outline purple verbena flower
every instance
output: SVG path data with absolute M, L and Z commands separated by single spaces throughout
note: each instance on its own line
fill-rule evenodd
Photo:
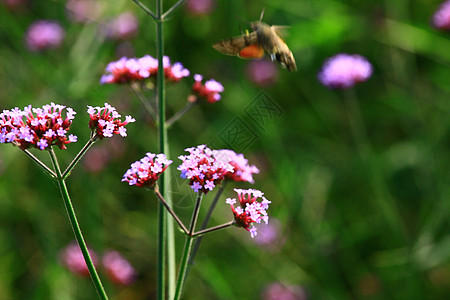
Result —
M 202 82 L 203 78 L 204 77 L 198 74 L 194 74 L 194 79 L 195 81 L 192 87 L 192 90 L 195 96 L 189 101 L 194 102 L 198 101 L 198 97 L 206 99 L 208 103 L 215 103 L 221 99 L 220 93 L 224 91 L 224 88 L 222 84 L 213 79 L 206 81 L 204 85 Z
M 102 264 L 106 271 L 108 276 L 111 280 L 113 282 L 120 285 L 127 285 L 131 284 L 134 280 L 136 276 L 135 270 L 131 264 L 125 259 L 116 251 L 109 251 L 102 257 Z
M 249 227 L 254 223 L 261 223 L 262 220 L 266 224 L 268 224 L 268 220 L 269 218 L 266 211 L 271 201 L 267 200 L 263 195 L 265 194 L 260 191 L 253 189 L 233 189 L 238 195 L 238 200 L 239 202 L 237 207 L 233 206 L 237 202 L 235 198 L 227 198 L 226 203 L 230 205 L 232 211 L 236 222 L 236 226 L 241 227 L 245 229 L 250 232 L 252 239 L 257 235 L 257 229 L 255 226 Z M 256 200 L 261 197 L 262 201 L 260 203 Z
M 181 177 L 190 180 L 189 184 L 195 192 L 202 192 L 206 194 L 216 186 L 220 184 L 228 172 L 233 172 L 234 170 L 233 166 L 229 163 L 229 159 L 218 152 L 218 150 L 212 150 L 205 145 L 198 145 L 200 146 L 184 149 L 191 154 L 179 156 L 179 159 L 182 160 L 182 164 L 177 169 L 181 171 Z
M 214 9 L 216 4 L 215 0 L 187 0 L 185 5 L 188 12 L 194 15 L 203 15 L 211 13 Z
M 433 25 L 437 28 L 443 30 L 450 30 L 450 0 L 446 0 L 448 1 L 443 2 L 438 9 L 433 15 L 432 20 Z
M 76 112 L 73 109 L 53 103 L 45 105 L 41 108 L 34 108 L 30 105 L 21 110 L 17 107 L 11 110 L 4 110 L 0 115 L 0 143 L 12 143 L 24 150 L 33 147 L 42 150 L 48 149 L 51 146 L 56 145 L 61 149 L 66 149 L 65 145 L 76 141 L 76 136 L 72 135 L 66 136 Z M 66 117 L 61 116 L 65 108 L 66 110 Z
M 72 273 L 83 276 L 88 277 L 89 275 L 89 271 L 80 248 L 77 243 L 73 242 L 64 248 L 61 252 L 61 258 L 62 262 Z M 95 266 L 98 260 L 96 253 L 90 249 L 88 249 L 90 256 Z
M 221 150 L 218 150 L 218 154 L 224 156 L 228 159 L 230 164 L 234 167 L 234 171 L 226 174 L 226 178 L 235 181 L 243 181 L 247 182 L 254 183 L 253 174 L 258 174 L 259 170 L 256 166 L 248 164 L 248 160 L 244 156 L 243 154 L 238 154 L 232 150 L 225 149 Z
M 26 41 L 28 48 L 32 51 L 41 51 L 41 50 L 57 48 L 61 43 L 64 38 L 65 34 L 64 30 L 57 22 L 44 20 L 40 20 L 33 23 L 29 27 L 26 34 Z
M 372 75 L 372 66 L 367 60 L 367 59 L 359 55 L 339 54 L 328 59 L 324 64 L 318 76 L 321 83 L 327 87 L 334 88 L 346 89 L 351 87 L 357 83 L 365 81 Z
M 278 69 L 274 62 L 264 59 L 259 60 L 254 60 L 249 63 L 246 69 L 246 74 L 249 79 L 256 84 L 260 86 L 268 86 L 273 85 L 277 81 L 278 73 Z
M 148 152 L 144 158 L 131 164 L 131 168 L 127 170 L 122 179 L 122 181 L 125 181 L 129 183 L 129 185 L 135 185 L 141 187 L 148 187 L 153 188 L 157 179 L 158 179 L 160 174 L 164 172 L 166 169 L 172 162 L 171 160 L 168 160 L 164 154 L 158 154 L 158 155 Z
M 111 21 L 107 26 L 107 37 L 111 39 L 120 40 L 124 40 L 132 38 L 136 36 L 138 29 L 138 21 L 135 15 L 130 12 L 126 12 L 121 14 Z
M 125 126 L 129 123 L 135 122 L 135 119 L 130 116 L 126 116 L 125 121 L 122 122 L 119 118 L 122 116 L 116 111 L 117 110 L 106 102 L 104 107 L 96 107 L 88 106 L 87 112 L 90 116 L 89 126 L 99 140 L 105 137 L 111 137 L 115 134 L 119 134 L 123 137 L 127 136 Z

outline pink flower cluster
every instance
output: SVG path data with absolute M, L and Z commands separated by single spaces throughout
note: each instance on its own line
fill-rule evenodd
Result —
M 168 160 L 164 154 L 158 154 L 158 155 L 148 152 L 144 158 L 131 164 L 131 168 L 127 170 L 122 179 L 122 181 L 125 181 L 129 183 L 129 185 L 135 185 L 141 187 L 154 187 L 156 181 L 161 173 L 163 173 L 166 169 L 172 162 L 171 160 Z
M 65 119 L 61 114 L 66 107 L 53 103 L 45 105 L 41 108 L 34 108 L 30 105 L 21 110 L 17 107 L 11 110 L 4 110 L 0 115 L 0 143 L 11 143 L 18 146 L 22 149 L 26 149 L 32 147 L 42 150 L 48 149 L 51 145 L 56 145 L 61 149 L 66 149 L 65 145 L 77 141 L 77 137 L 73 134 L 67 135 L 68 130 L 69 130 L 76 113 L 72 108 L 67 107 Z
M 357 83 L 366 81 L 372 75 L 372 65 L 367 60 L 367 59 L 359 55 L 339 54 L 328 59 L 324 64 L 321 71 L 318 76 L 321 83 L 325 86 L 332 88 L 348 89 Z
M 210 103 L 215 103 L 221 99 L 220 93 L 224 91 L 224 88 L 222 84 L 218 82 L 213 79 L 206 81 L 204 85 L 202 82 L 204 76 L 195 73 L 194 78 L 195 82 L 192 87 L 192 90 L 195 96 L 189 101 L 193 102 L 197 102 L 197 97 L 204 98 Z
M 234 170 L 233 166 L 229 163 L 229 158 L 219 154 L 218 150 L 211 150 L 205 145 L 200 145 L 200 146 L 184 149 L 191 154 L 187 155 L 183 155 L 178 157 L 183 162 L 177 169 L 181 171 L 181 177 L 190 180 L 189 184 L 195 192 L 202 192 L 206 195 L 208 191 L 212 191 L 216 185 L 220 184 L 228 172 L 233 172 Z
M 129 58 L 123 57 L 117 61 L 109 63 L 106 68 L 105 73 L 101 78 L 100 83 L 103 84 L 111 84 L 128 83 L 134 81 L 139 81 L 151 78 L 156 78 L 158 67 L 158 60 L 149 55 L 139 58 Z M 163 62 L 165 77 L 169 82 L 176 82 L 187 76 L 190 74 L 189 70 L 185 69 L 182 64 L 178 62 L 171 64 L 169 57 L 165 56 L 164 55 Z
M 107 275 L 112 282 L 119 285 L 128 285 L 132 283 L 136 277 L 136 272 L 132 265 L 116 251 L 108 251 L 103 255 L 102 264 Z M 89 271 L 80 248 L 76 242 L 72 242 L 61 251 L 61 262 L 73 273 L 82 276 L 89 277 Z M 93 250 L 89 249 L 89 253 L 94 264 L 96 266 L 98 262 L 98 255 Z
M 450 30 L 450 0 L 447 0 L 447 1 L 441 4 L 439 8 L 434 14 L 432 18 L 432 21 L 434 26 L 439 29 L 446 30 Z
M 126 116 L 124 123 L 119 118 L 122 116 L 116 111 L 117 110 L 106 102 L 104 107 L 96 107 L 88 106 L 87 111 L 90 116 L 89 126 L 94 133 L 94 130 L 97 138 L 102 139 L 105 137 L 111 137 L 115 134 L 119 134 L 123 137 L 127 136 L 125 126 L 129 123 L 135 122 L 135 119 L 130 116 Z
M 136 273 L 134 269 L 130 263 L 125 259 L 116 251 L 109 251 L 102 257 L 102 262 L 103 266 L 106 271 L 108 276 L 112 282 L 121 285 L 128 285 L 132 283 L 135 279 Z
M 57 22 L 44 20 L 40 20 L 35 22 L 31 24 L 27 31 L 26 36 L 26 41 L 28 48 L 32 51 L 39 51 L 47 49 L 57 48 L 62 42 L 65 36 L 65 31 Z
M 268 208 L 271 201 L 267 200 L 263 195 L 265 194 L 260 191 L 253 189 L 234 189 L 238 195 L 239 204 L 236 208 L 234 206 L 237 202 L 235 198 L 227 198 L 225 203 L 229 204 L 234 215 L 235 220 L 238 227 L 242 227 L 249 231 L 253 239 L 257 234 L 257 229 L 254 225 L 250 228 L 251 223 L 259 223 L 263 221 L 267 224 L 269 218 L 266 211 Z M 260 203 L 256 200 L 261 197 L 262 201 Z
M 259 170 L 256 166 L 248 164 L 248 160 L 244 156 L 243 154 L 238 154 L 232 150 L 225 149 L 221 150 L 218 150 L 218 156 L 225 156 L 229 162 L 234 168 L 234 172 L 229 172 L 226 174 L 226 178 L 235 181 L 242 181 L 247 182 L 254 183 L 253 174 L 258 174 Z

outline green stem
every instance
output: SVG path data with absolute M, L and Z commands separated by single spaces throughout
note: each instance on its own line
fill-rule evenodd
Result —
M 156 21 L 156 40 L 158 65 L 157 82 L 157 97 L 158 123 L 159 149 L 160 153 L 168 153 L 167 136 L 167 130 L 165 126 L 165 114 L 166 110 L 165 95 L 165 79 L 163 62 L 164 50 L 163 28 L 164 23 L 162 18 L 163 8 L 163 0 L 156 0 L 157 17 Z M 166 284 L 166 271 L 165 267 L 167 258 L 166 254 L 167 238 L 167 221 L 165 209 L 163 204 L 159 201 L 158 206 L 158 216 L 159 220 L 158 225 L 158 255 L 157 276 L 158 280 L 157 287 L 157 299 L 164 300 L 166 292 L 165 288 Z M 166 174 L 162 173 L 159 179 L 159 188 L 164 198 L 168 193 L 166 186 Z M 171 289 L 169 285 L 169 290 Z
M 207 228 L 209 221 L 216 206 L 220 197 L 222 194 L 226 186 L 228 181 L 224 181 L 224 182 L 220 187 L 213 200 L 209 208 L 207 213 L 201 226 L 201 230 L 203 230 Z M 198 237 L 200 238 L 197 238 L 193 247 L 193 249 L 189 259 L 189 265 L 192 265 L 199 248 L 200 244 L 202 240 L 202 237 Z
M 131 0 L 134 2 L 148 15 L 154 20 L 156 21 L 160 18 L 154 14 L 150 9 L 138 0 Z
M 36 157 L 30 152 L 26 149 L 22 151 L 27 155 L 27 156 L 31 158 L 33 162 L 34 162 L 43 169 L 43 170 L 51 179 L 55 180 L 56 178 L 56 174 L 48 167 Z
M 140 84 L 137 82 L 131 84 L 131 88 L 141 102 L 144 107 L 152 118 L 155 120 L 157 119 L 157 115 L 154 109 L 151 105 L 147 100 L 143 94 L 141 88 Z
M 172 6 L 167 12 L 162 15 L 162 19 L 166 19 L 170 17 L 170 16 L 177 8 L 183 4 L 187 0 L 180 0 Z
M 180 299 L 183 286 L 186 277 L 187 271 L 188 261 L 194 237 L 193 236 L 195 229 L 202 200 L 203 195 L 202 192 L 199 192 L 195 205 L 190 224 L 189 230 L 189 234 L 186 238 L 183 252 L 182 259 L 178 276 L 176 289 L 175 293 L 174 300 Z
M 227 228 L 236 224 L 236 222 L 237 221 L 233 220 L 226 223 L 209 228 L 201 230 L 197 232 L 193 233 L 192 237 L 196 237 L 200 238 L 204 235 L 208 233 L 209 233 Z M 193 261 L 193 258 L 189 260 L 192 264 Z M 193 252 L 191 256 L 194 254 Z
M 167 203 L 164 198 L 159 191 L 158 187 L 155 187 L 155 188 L 154 192 L 161 202 L 166 208 L 171 215 L 177 222 L 178 224 L 185 234 L 189 234 L 188 230 L 176 214 Z
M 95 136 L 94 136 L 89 139 L 89 140 L 85 145 L 75 157 L 63 173 L 62 176 L 62 177 L 65 181 L 70 174 L 70 173 L 76 165 L 81 159 L 84 155 L 90 148 L 94 143 L 96 140 Z
M 183 109 L 182 109 L 176 113 L 173 117 L 169 119 L 166 123 L 167 128 L 169 128 L 178 120 L 192 108 L 196 103 L 188 102 Z
M 69 194 L 65 181 L 63 178 L 59 164 L 53 149 L 50 148 L 49 152 L 52 163 L 56 172 L 58 185 L 68 214 L 69 219 L 77 241 L 82 253 L 90 274 L 90 276 L 93 282 L 99 297 L 101 299 L 107 300 L 108 298 L 106 294 L 100 279 L 94 265 L 90 255 L 84 239 L 78 222 L 76 216 Z

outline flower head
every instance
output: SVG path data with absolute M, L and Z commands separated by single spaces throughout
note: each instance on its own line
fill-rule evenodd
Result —
M 136 273 L 134 269 L 130 263 L 125 259 L 116 251 L 109 251 L 102 257 L 102 263 L 111 281 L 117 284 L 122 285 L 128 285 L 132 283 L 135 279 Z
M 213 79 L 206 81 L 204 85 L 202 82 L 203 76 L 197 74 L 193 76 L 195 81 L 192 87 L 192 90 L 194 94 L 194 98 L 192 98 L 192 102 L 197 101 L 197 97 L 204 98 L 210 103 L 215 103 L 221 99 L 220 93 L 224 91 L 224 88 L 222 84 L 218 82 Z
M 101 77 L 100 84 L 127 83 L 135 81 L 141 81 L 150 78 L 156 79 L 158 68 L 158 60 L 149 55 L 146 55 L 140 58 L 129 58 L 123 57 L 119 60 L 108 64 L 105 71 L 105 74 Z M 163 59 L 163 63 L 165 78 L 170 82 L 176 82 L 187 76 L 190 74 L 189 70 L 184 68 L 182 64 L 178 62 L 171 64 L 169 57 L 165 56 Z
M 318 76 L 321 83 L 326 86 L 332 88 L 337 88 L 346 89 L 351 87 L 357 83 L 365 81 L 372 75 L 372 66 L 367 60 L 367 59 L 359 55 L 339 54 L 328 59 L 324 64 Z
M 90 116 L 89 126 L 94 133 L 95 130 L 95 134 L 97 138 L 102 139 L 105 137 L 111 137 L 115 134 L 119 134 L 123 137 L 127 136 L 125 126 L 129 123 L 135 122 L 135 119 L 130 116 L 126 116 L 125 121 L 122 122 L 119 118 L 122 116 L 116 111 L 117 110 L 106 102 L 104 107 L 96 107 L 88 106 L 87 112 Z
M 227 198 L 226 203 L 230 205 L 236 222 L 236 226 L 245 228 L 246 230 L 250 232 L 252 239 L 257 235 L 257 229 L 255 226 L 249 227 L 253 223 L 261 223 L 261 221 L 267 224 L 269 218 L 266 211 L 268 208 L 271 201 L 267 200 L 263 195 L 265 194 L 260 191 L 253 189 L 234 189 L 238 196 L 238 200 L 239 202 L 237 207 L 234 206 L 237 202 L 235 198 Z M 262 201 L 260 203 L 256 200 L 261 197 Z
M 211 13 L 214 9 L 216 4 L 214 0 L 187 0 L 185 5 L 188 12 L 194 15 L 203 15 Z
M 232 150 L 225 149 L 221 150 L 218 150 L 218 155 L 222 155 L 226 157 L 229 162 L 234 168 L 233 172 L 228 172 L 225 177 L 234 181 L 243 181 L 247 182 L 254 183 L 253 174 L 258 174 L 259 170 L 256 166 L 248 164 L 248 160 L 244 156 L 243 154 L 238 154 Z
M 450 0 L 445 1 L 447 2 L 442 3 L 438 9 L 434 14 L 432 18 L 433 25 L 437 28 L 439 29 L 446 30 L 450 30 Z
M 57 48 L 61 43 L 64 38 L 65 34 L 63 29 L 57 22 L 44 20 L 40 20 L 35 22 L 31 24 L 27 31 L 26 36 L 26 41 L 28 48 L 32 51 L 41 51 L 41 50 Z
M 83 255 L 79 246 L 74 242 L 67 246 L 61 251 L 61 255 L 62 263 L 73 273 L 83 276 L 89 276 L 89 271 L 85 262 Z M 96 253 L 89 249 L 89 253 L 94 264 L 95 265 L 98 259 Z
M 229 158 L 220 154 L 217 150 L 212 150 L 205 145 L 201 145 L 199 146 L 185 149 L 185 151 L 189 152 L 189 155 L 178 156 L 182 163 L 177 169 L 181 171 L 181 177 L 190 180 L 189 184 L 194 191 L 206 193 L 210 191 L 222 181 L 228 172 L 233 172 L 234 168 L 229 162 Z
M 288 286 L 278 282 L 274 282 L 266 286 L 263 291 L 261 297 L 262 300 L 306 300 L 307 298 L 305 291 L 299 286 Z
M 138 21 L 135 15 L 129 12 L 126 12 L 121 14 L 111 21 L 107 26 L 107 32 L 106 34 L 109 38 L 117 40 L 124 40 L 129 39 L 135 37 L 138 29 Z
M 125 181 L 129 183 L 129 185 L 135 185 L 141 187 L 154 187 L 156 181 L 161 173 L 163 173 L 166 169 L 172 162 L 171 160 L 168 160 L 164 154 L 160 154 L 156 155 L 148 152 L 144 158 L 131 164 L 131 168 L 123 175 L 122 181 Z
M 278 75 L 278 69 L 275 64 L 271 61 L 263 59 L 259 60 L 254 60 L 249 63 L 246 69 L 246 74 L 249 79 L 254 83 L 260 86 L 268 86 L 272 85 L 276 82 Z
M 74 22 L 79 23 L 89 23 L 98 20 L 101 13 L 101 3 L 95 0 L 68 0 L 66 3 L 66 9 L 69 19 Z
M 26 149 L 32 147 L 42 150 L 48 149 L 51 146 L 56 145 L 61 149 L 66 149 L 65 145 L 76 141 L 77 137 L 71 134 L 67 135 L 68 130 L 69 130 L 76 113 L 72 108 L 53 103 L 45 105 L 41 108 L 34 108 L 30 105 L 21 110 L 17 107 L 11 110 L 4 110 L 0 115 L 0 143 L 11 143 L 18 146 L 22 149 Z M 64 109 L 66 110 L 65 114 L 65 118 L 61 115 Z

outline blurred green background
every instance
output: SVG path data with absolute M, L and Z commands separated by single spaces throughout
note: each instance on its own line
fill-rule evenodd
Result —
M 211 222 L 215 225 L 232 219 L 224 198 L 233 196 L 232 187 L 261 189 L 272 202 L 269 213 L 280 225 L 277 240 L 269 246 L 257 245 L 243 229 L 233 228 L 206 236 L 186 284 L 184 299 L 263 299 L 263 290 L 272 282 L 301 288 L 308 299 L 446 299 L 450 291 L 450 104 L 450 33 L 436 31 L 429 22 L 440 0 L 335 1 L 271 0 L 259 1 L 217 0 L 211 12 L 198 16 L 182 6 L 165 25 L 165 54 L 190 70 L 221 82 L 226 89 L 218 103 L 198 105 L 169 131 L 175 208 L 186 224 L 193 206 L 192 194 L 175 169 L 184 148 L 206 143 L 217 148 L 229 147 L 224 135 L 236 119 L 244 122 L 252 134 L 241 148 L 247 159 L 261 170 L 254 184 L 229 184 Z M 52 101 L 72 107 L 78 112 L 71 131 L 80 139 L 67 150 L 56 152 L 65 167 L 89 137 L 87 105 L 102 105 L 107 101 L 125 115 L 131 114 L 138 122 L 128 125 L 128 137 L 104 140 L 97 143 L 70 177 L 68 184 L 85 237 L 90 247 L 100 254 L 109 249 L 116 249 L 135 267 L 139 276 L 131 286 L 116 287 L 100 272 L 110 299 L 154 299 L 156 283 L 156 200 L 153 194 L 119 182 L 129 165 L 149 151 L 158 152 L 156 132 L 140 103 L 127 86 L 99 85 L 106 64 L 123 56 L 155 55 L 155 25 L 129 0 L 99 0 L 100 13 L 90 23 L 76 23 L 69 18 L 65 1 L 29 1 L 12 8 L 3 1 L 0 7 L 0 109 L 42 105 Z M 61 263 L 59 253 L 74 238 L 57 188 L 19 149 L 4 144 L 0 148 L 0 299 L 96 299 L 95 291 L 90 279 L 71 274 Z M 279 67 L 275 84 L 263 87 L 253 84 L 247 73 L 248 61 L 222 55 L 210 47 L 214 42 L 237 35 L 259 16 L 265 7 L 264 22 L 288 26 L 286 40 L 297 60 L 298 72 L 291 73 Z M 373 77 L 348 92 L 327 89 L 318 82 L 317 74 L 326 58 L 341 52 L 364 55 L 374 66 Z M 25 33 L 30 23 L 42 19 L 57 20 L 67 33 L 59 49 L 31 53 L 25 46 Z M 126 39 L 104 38 L 107 22 L 127 10 L 138 18 L 139 28 L 136 36 Z M 189 78 L 167 86 L 168 114 L 172 114 L 184 106 L 193 80 Z M 263 123 L 255 121 L 247 111 L 264 94 L 277 109 L 277 114 L 267 114 Z M 177 232 L 178 258 L 183 245 L 183 236 Z M 31 150 L 48 163 L 47 153 Z M 213 196 L 205 197 L 203 213 Z M 153 9 L 154 1 L 142 1 Z M 165 8 L 173 5 L 173 1 L 164 1 Z

